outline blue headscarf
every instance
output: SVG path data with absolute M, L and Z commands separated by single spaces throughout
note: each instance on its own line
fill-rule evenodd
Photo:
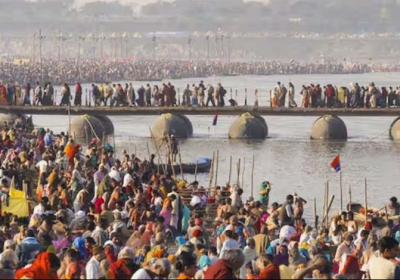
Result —
M 199 261 L 199 265 L 200 269 L 203 269 L 204 267 L 212 265 L 211 264 L 211 259 L 206 255 L 202 255 Z
M 85 245 L 85 239 L 81 237 L 79 237 L 75 239 L 72 245 L 74 246 L 86 261 L 87 257 Z

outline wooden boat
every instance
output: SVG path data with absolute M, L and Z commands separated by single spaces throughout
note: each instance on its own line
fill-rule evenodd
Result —
M 199 158 L 195 161 L 197 162 L 187 163 L 182 163 L 182 167 L 183 173 L 188 174 L 204 173 L 208 173 L 210 172 L 212 159 L 208 158 Z M 181 167 L 179 163 L 174 164 L 176 165 L 168 165 L 168 173 L 173 173 L 172 169 L 173 167 L 176 174 L 180 174 L 181 172 Z M 159 170 L 160 168 L 160 173 L 163 173 L 163 168 L 160 164 Z M 158 166 L 155 167 L 158 168 Z

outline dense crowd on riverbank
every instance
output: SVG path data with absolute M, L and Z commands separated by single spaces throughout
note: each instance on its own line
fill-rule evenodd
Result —
M 400 64 L 374 64 L 351 62 L 301 63 L 296 61 L 286 62 L 273 61 L 257 62 L 236 62 L 228 63 L 217 61 L 210 62 L 206 60 L 196 61 L 150 60 L 80 60 L 72 59 L 59 61 L 54 59 L 43 59 L 41 63 L 24 63 L 22 59 L 20 64 L 17 58 L 16 61 L 10 62 L 0 61 L 0 81 L 7 83 L 15 83 L 24 84 L 28 82 L 43 81 L 48 81 L 55 85 L 70 84 L 78 81 L 82 83 L 104 83 L 108 81 L 156 81 L 187 78 L 203 78 L 215 76 L 265 75 L 323 74 L 340 74 L 382 72 L 400 72 Z
M 10 123 L 1 124 L 0 158 L 1 162 L 0 183 L 1 212 L 0 227 L 0 279 L 249 279 L 332 279 L 359 279 L 364 276 L 373 279 L 400 279 L 400 221 L 396 220 L 400 212 L 400 204 L 392 197 L 388 206 L 388 213 L 395 221 L 386 222 L 377 211 L 368 211 L 368 219 L 360 213 L 342 212 L 327 223 L 328 209 L 320 220 L 321 224 L 305 220 L 303 216 L 305 200 L 296 194 L 288 195 L 283 203 L 271 202 L 273 190 L 269 182 L 263 182 L 258 189 L 257 198 L 242 199 L 243 191 L 238 185 L 217 186 L 208 191 L 197 182 L 188 183 L 171 174 L 161 175 L 156 167 L 154 154 L 147 160 L 122 152 L 122 158 L 118 159 L 112 146 L 95 138 L 85 150 L 64 133 L 55 135 L 51 130 L 34 129 L 28 119 L 18 119 Z

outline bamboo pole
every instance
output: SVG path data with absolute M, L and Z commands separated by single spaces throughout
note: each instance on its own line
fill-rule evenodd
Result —
M 237 165 L 237 185 L 241 184 L 240 183 L 240 176 L 241 164 L 241 160 L 240 157 Z
M 343 207 L 343 191 L 342 176 L 342 170 L 340 173 L 340 200 L 341 210 L 342 212 L 344 208 Z
M 159 161 L 160 161 L 163 168 L 164 175 L 168 174 L 167 173 L 167 169 L 165 165 L 163 163 L 162 158 L 160 154 L 159 149 L 156 150 L 158 151 L 156 151 L 158 155 L 159 159 Z M 151 135 L 152 139 L 154 143 L 155 148 L 157 148 L 157 146 L 156 141 L 151 128 L 149 126 L 149 128 Z
M 323 225 L 326 221 L 327 228 L 329 228 L 329 212 L 333 203 L 335 197 L 334 194 L 331 198 L 331 199 L 327 208 L 326 214 L 322 222 Z
M 368 219 L 368 208 L 367 193 L 367 180 L 365 177 L 365 223 L 367 223 Z
M 218 184 L 218 176 L 219 160 L 219 150 L 217 150 L 216 163 L 215 179 L 214 186 L 217 186 Z
M 184 182 L 184 177 L 183 170 L 182 161 L 181 154 L 179 151 L 179 156 L 180 170 L 182 179 Z
M 254 189 L 254 175 L 255 159 L 255 155 L 253 155 L 252 171 L 251 176 L 251 195 L 254 199 L 253 193 Z
M 230 156 L 230 161 L 229 176 L 228 185 L 230 186 L 231 181 L 232 167 L 232 156 Z
M 325 216 L 326 220 L 326 228 L 329 228 L 329 222 L 327 218 L 328 216 L 329 208 L 328 204 L 329 206 L 328 202 L 329 204 L 329 181 L 327 181 L 327 191 L 326 195 L 327 207 L 326 218 Z
M 168 133 L 167 136 L 167 137 L 169 152 L 170 163 L 173 175 L 176 180 L 177 176 L 176 178 L 175 166 L 175 163 L 173 159 L 172 148 L 171 141 L 171 139 Z
M 213 180 L 214 170 L 215 156 L 215 152 L 213 152 L 213 157 L 211 165 L 211 170 L 209 176 L 209 180 L 208 193 L 212 192 L 211 191 L 211 188 Z
M 146 142 L 147 149 L 149 160 L 150 162 L 151 158 L 151 155 L 148 142 Z
M 313 199 L 313 204 L 314 220 L 314 225 L 316 231 L 318 227 L 318 220 L 317 211 L 316 198 Z
M 197 181 L 197 177 L 198 167 L 198 160 L 196 160 L 195 173 L 195 181 Z
M 352 196 L 351 185 L 349 188 L 349 201 L 350 199 L 349 206 L 349 211 L 352 211 Z
M 243 168 L 242 177 L 242 181 L 241 188 L 244 189 L 244 185 L 245 171 L 246 162 L 246 158 L 244 156 L 243 163 Z
M 326 196 L 327 190 L 327 185 L 325 182 L 324 193 L 324 201 L 323 208 L 322 217 L 324 217 L 326 212 L 327 206 Z M 321 226 L 324 227 L 323 223 Z
M 72 135 L 72 131 L 71 116 L 71 106 L 69 102 L 68 106 L 68 110 L 69 122 L 69 134 L 68 132 L 69 139 Z

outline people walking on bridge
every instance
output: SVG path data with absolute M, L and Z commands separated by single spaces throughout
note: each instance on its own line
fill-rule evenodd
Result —
M 297 103 L 295 101 L 295 89 L 294 85 L 290 82 L 289 83 L 289 92 L 288 90 L 289 96 L 289 108 L 295 108 L 297 107 Z
M 192 84 L 191 95 L 191 105 L 193 106 L 197 106 L 198 104 L 198 90 L 195 84 Z
M 110 104 L 114 93 L 114 91 L 110 83 L 106 83 L 106 87 L 105 96 L 104 105 L 107 106 L 108 102 L 108 100 L 110 100 Z
M 77 106 L 81 106 L 82 104 L 82 88 L 80 83 L 78 82 L 76 83 L 75 94 L 74 105 Z
M 23 101 L 21 93 L 21 88 L 17 81 L 14 85 L 15 99 L 15 100 L 14 104 L 18 106 L 18 105 L 22 105 L 22 101 Z
M 92 84 L 92 96 L 94 103 L 95 106 L 100 106 L 101 102 L 101 95 L 100 90 L 98 86 L 94 84 Z
M 136 101 L 137 105 L 141 107 L 144 107 L 145 105 L 145 89 L 142 85 L 137 92 L 138 94 L 138 99 Z
M 225 105 L 225 96 L 227 92 L 224 87 L 223 87 L 221 83 L 218 83 L 217 88 L 215 94 L 215 96 L 217 100 L 218 107 L 224 107 Z
M 25 86 L 24 93 L 24 98 L 23 105 L 31 105 L 30 97 L 31 91 L 31 87 L 29 83 L 28 82 Z M 0 85 L 0 103 L 3 105 L 1 102 L 1 82 Z
M 3 105 L 7 105 L 7 89 L 0 81 L 0 104 Z
M 39 82 L 36 82 L 36 86 L 34 90 L 35 99 L 34 101 L 34 105 L 38 106 L 42 101 L 42 94 L 43 96 L 42 88 Z
M 211 102 L 212 106 L 215 107 L 216 105 L 215 106 L 214 94 L 215 90 L 213 86 L 210 84 L 208 84 L 207 87 L 207 96 L 206 107 L 208 107 L 210 102 Z
M 152 97 L 152 90 L 149 83 L 148 85 L 147 83 L 145 95 L 146 99 L 146 106 L 150 107 L 151 105 L 152 107 L 152 101 L 151 103 Z
M 130 106 L 135 106 L 135 91 L 133 86 L 131 82 L 129 85 L 127 94 L 128 98 L 128 102 Z
M 156 85 L 154 85 L 152 94 L 153 100 L 153 106 L 160 106 L 160 94 L 161 94 L 158 86 Z
M 70 86 L 69 88 L 68 84 L 64 83 L 63 87 L 62 88 L 62 92 L 61 90 L 62 97 L 61 101 L 60 106 L 67 106 L 69 105 L 72 98 L 71 95 Z

